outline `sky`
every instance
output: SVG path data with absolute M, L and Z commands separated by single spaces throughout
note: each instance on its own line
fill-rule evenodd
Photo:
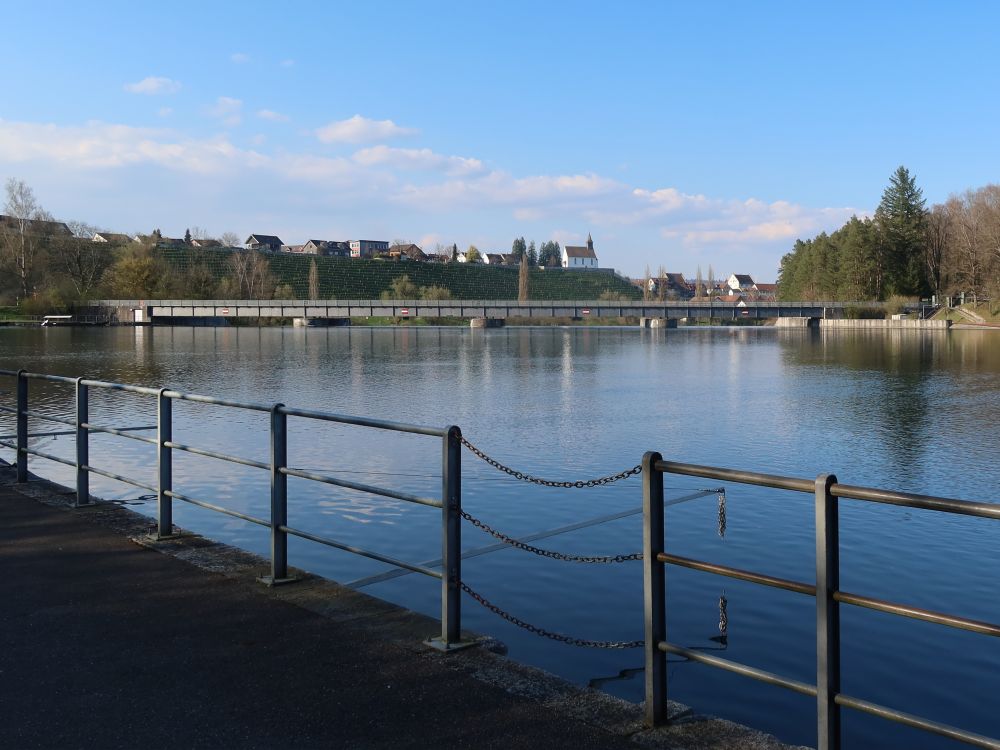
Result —
M 591 233 L 600 263 L 637 278 L 651 271 L 746 273 L 770 282 L 796 240 L 836 229 L 850 216 L 872 214 L 894 169 L 906 165 L 930 204 L 998 180 L 1000 4 L 989 2 L 776 3 L 668 2 L 270 2 L 66 2 L 4 3 L 3 94 L 0 98 L 0 180 L 24 179 L 43 207 L 58 219 L 85 221 L 108 231 L 183 235 L 184 230 L 278 234 L 287 245 L 314 239 L 409 240 L 432 252 L 438 244 L 508 252 L 514 237 L 581 245 Z

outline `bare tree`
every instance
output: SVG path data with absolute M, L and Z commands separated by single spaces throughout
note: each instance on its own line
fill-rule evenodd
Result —
M 192 226 L 189 231 L 192 239 L 210 239 L 210 235 L 208 231 L 204 228 L 197 226 Z
M 664 301 L 666 293 L 666 274 L 665 267 L 661 265 L 658 270 L 658 279 L 657 298 L 660 302 Z
M 239 247 L 241 244 L 240 236 L 233 232 L 224 232 L 220 237 L 221 244 L 225 247 Z
M 242 299 L 267 299 L 271 297 L 276 286 L 276 281 L 266 258 L 260 253 L 256 251 L 235 252 L 230 255 L 229 264 L 233 274 L 236 287 Z
M 698 265 L 697 268 L 695 286 L 695 297 L 698 298 L 705 296 L 705 290 L 702 277 L 702 273 L 700 265 Z
M 12 265 L 19 278 L 22 299 L 28 298 L 31 288 L 31 279 L 34 273 L 36 255 L 39 249 L 40 238 L 36 222 L 51 221 L 51 216 L 40 207 L 31 188 L 22 180 L 11 178 L 6 183 L 5 219 L 0 236 L 0 251 L 4 260 Z
M 645 271 L 643 285 L 643 301 L 649 301 L 651 297 L 652 287 L 652 279 L 649 265 L 645 265 Z
M 527 257 L 523 254 L 519 261 L 518 298 L 519 301 L 528 301 L 530 292 L 529 285 L 529 266 Z

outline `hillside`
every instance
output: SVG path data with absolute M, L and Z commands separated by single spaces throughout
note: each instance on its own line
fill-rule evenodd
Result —
M 278 283 L 290 285 L 297 299 L 308 299 L 308 278 L 311 261 L 315 259 L 319 275 L 320 299 L 373 299 L 379 297 L 398 276 L 407 275 L 417 287 L 438 286 L 448 289 L 454 299 L 518 299 L 518 268 L 452 263 L 446 264 L 368 260 L 278 254 L 266 257 Z M 596 300 L 603 294 L 620 295 L 629 299 L 640 299 L 641 292 L 626 280 L 612 273 L 532 268 L 530 275 L 530 297 L 539 300 Z M 184 272 L 194 263 L 203 263 L 218 280 L 229 274 L 228 259 L 231 250 L 211 250 L 193 254 L 185 248 L 161 248 L 155 252 L 179 272 Z

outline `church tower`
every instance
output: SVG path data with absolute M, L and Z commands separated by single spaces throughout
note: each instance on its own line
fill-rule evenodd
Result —
M 587 248 L 592 252 L 594 251 L 593 241 L 590 233 L 588 232 Z

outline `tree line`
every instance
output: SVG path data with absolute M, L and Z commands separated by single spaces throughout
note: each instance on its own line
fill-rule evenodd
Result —
M 946 202 L 927 208 L 921 189 L 905 166 L 901 166 L 893 173 L 873 217 L 851 217 L 840 229 L 805 240 L 797 240 L 791 252 L 782 257 L 778 282 L 780 300 L 822 299 L 852 301 L 885 300 L 893 296 L 915 298 L 963 294 L 975 300 L 1000 297 L 1000 185 L 990 185 L 951 196 Z

